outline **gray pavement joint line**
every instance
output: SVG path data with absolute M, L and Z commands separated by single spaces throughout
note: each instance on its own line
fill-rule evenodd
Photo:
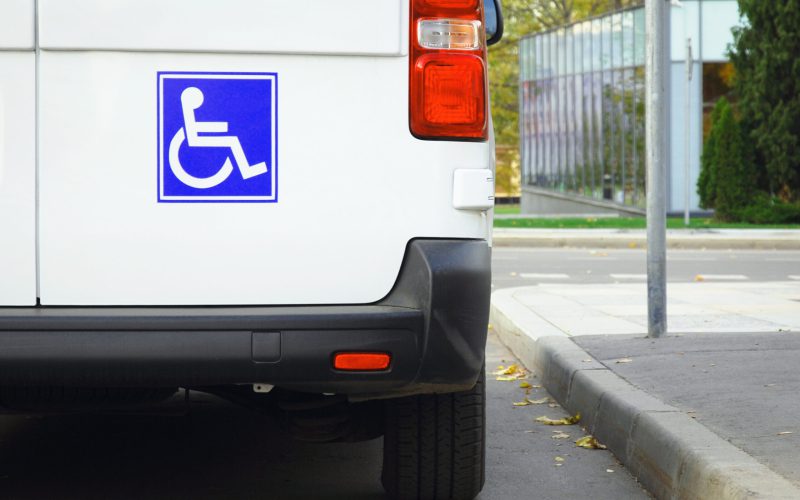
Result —
M 710 498 L 722 500 L 765 499 L 800 499 L 800 489 L 678 409 L 665 404 L 645 391 L 634 386 L 607 368 L 573 369 L 569 360 L 578 352 L 591 356 L 568 337 L 535 337 L 521 325 L 515 323 L 512 318 L 498 319 L 505 314 L 493 299 L 492 314 L 498 337 L 513 351 L 521 350 L 519 357 L 523 364 L 542 368 L 542 385 L 571 412 L 586 412 L 588 427 L 599 439 L 608 438 L 607 446 L 620 460 L 657 498 L 670 499 Z M 579 392 L 597 403 L 583 408 L 577 396 Z M 517 331 L 508 331 L 511 324 Z M 613 440 L 617 435 L 624 441 Z M 568 380 L 553 379 L 560 376 Z

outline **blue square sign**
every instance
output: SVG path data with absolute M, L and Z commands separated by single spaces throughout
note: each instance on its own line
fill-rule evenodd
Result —
M 157 76 L 158 84 L 158 202 L 277 202 L 277 73 L 221 73 L 159 72 Z

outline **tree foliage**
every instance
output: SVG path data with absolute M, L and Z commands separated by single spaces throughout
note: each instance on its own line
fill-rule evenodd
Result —
M 701 168 L 697 183 L 697 189 L 700 200 L 700 206 L 707 209 L 714 208 L 716 196 L 716 165 L 717 139 L 719 127 L 714 125 L 719 123 L 722 110 L 730 108 L 729 102 L 723 97 L 717 101 L 711 115 L 711 126 L 709 134 L 703 147 L 703 151 L 701 157 Z
M 800 200 L 800 56 L 800 0 L 739 0 L 739 9 L 745 20 L 745 25 L 734 30 L 734 42 L 730 52 L 730 57 L 736 69 L 735 88 L 738 98 L 738 107 L 745 133 L 756 149 L 758 163 L 765 167 L 766 189 L 786 201 Z
M 740 212 L 752 202 L 755 191 L 755 184 L 756 176 L 754 164 L 748 152 L 742 130 L 734 115 L 730 106 L 724 105 L 720 107 L 718 120 L 713 124 L 715 139 L 714 153 L 711 160 L 714 183 L 711 187 L 715 187 L 715 192 L 711 193 L 715 209 L 715 217 L 722 221 L 734 221 L 739 219 Z
M 527 2 L 532 5 L 535 18 L 541 25 L 547 28 L 551 28 L 566 24 L 614 10 L 618 10 L 623 8 L 640 4 L 642 0 L 536 0 Z

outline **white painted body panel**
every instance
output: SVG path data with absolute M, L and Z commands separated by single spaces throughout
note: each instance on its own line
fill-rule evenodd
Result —
M 44 305 L 315 304 L 366 303 L 379 300 L 393 288 L 408 240 L 418 237 L 488 238 L 490 227 L 486 212 L 454 208 L 454 170 L 491 168 L 491 144 L 417 140 L 408 131 L 408 57 L 393 57 L 146 52 L 44 51 L 40 55 L 40 294 Z M 156 73 L 160 71 L 235 72 L 276 72 L 279 80 L 279 201 L 275 203 L 156 203 L 157 144 Z
M 244 53 L 277 53 L 400 55 L 407 53 L 407 0 L 94 0 L 39 0 L 40 46 L 44 49 L 88 50 L 233 52 Z
M 33 50 L 35 43 L 35 0 L 2 0 L 0 3 L 0 51 L 5 50 Z
M 35 233 L 36 229 L 35 208 L 35 56 L 33 51 L 7 51 L 0 47 L 0 306 L 13 306 L 34 305 L 36 301 L 36 260 Z M 0 7 L 0 18 L 7 13 Z

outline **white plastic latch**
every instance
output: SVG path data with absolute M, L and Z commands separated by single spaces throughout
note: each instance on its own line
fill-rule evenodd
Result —
M 457 169 L 454 173 L 453 198 L 453 205 L 456 209 L 469 210 L 487 210 L 493 207 L 494 203 L 494 175 L 491 169 Z

